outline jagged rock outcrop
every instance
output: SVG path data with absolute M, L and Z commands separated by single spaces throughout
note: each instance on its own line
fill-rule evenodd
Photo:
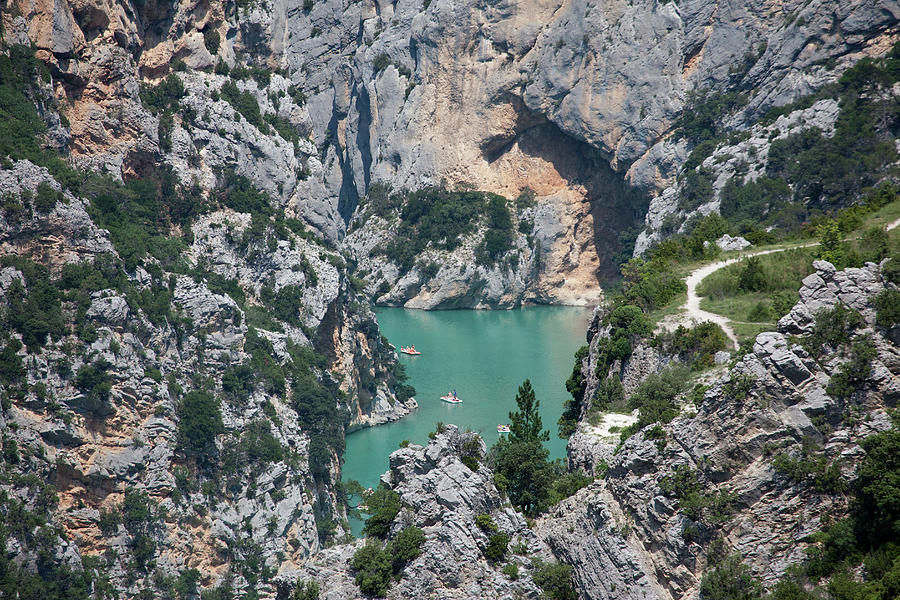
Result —
M 720 4 L 617 0 L 577 7 L 560 3 L 477 5 L 468 0 L 341 3 L 334 0 L 291 6 L 280 0 L 267 0 L 249 5 L 192 2 L 128 9 L 104 3 L 16 4 L 19 16 L 3 12 L 7 38 L 33 41 L 54 77 L 53 86 L 69 123 L 53 129 L 77 163 L 118 174 L 140 172 L 157 158 L 173 165 L 183 179 L 209 182 L 216 169 L 230 163 L 335 243 L 344 236 L 359 201 L 376 182 L 407 190 L 441 182 L 464 183 L 513 198 L 528 187 L 537 195 L 533 237 L 543 241 L 538 261 L 524 253 L 511 272 L 473 268 L 450 270 L 426 281 L 386 277 L 387 285 L 400 287 L 385 302 L 422 307 L 507 306 L 522 301 L 588 303 L 598 300 L 596 280 L 611 275 L 620 257 L 619 233 L 641 222 L 645 203 L 628 185 L 656 196 L 637 250 L 641 251 L 672 226 L 672 192 L 666 191 L 687 155 L 685 142 L 667 138 L 691 90 L 751 89 L 751 98 L 733 125 L 748 125 L 768 107 L 784 104 L 832 80 L 860 56 L 884 54 L 895 38 L 900 9 L 895 1 L 811 2 Z M 170 125 L 140 102 L 140 85 L 157 81 L 182 63 L 186 69 L 177 74 L 188 92 Z M 240 67 L 242 61 L 278 72 L 260 78 L 231 72 L 239 90 L 254 96 L 261 118 L 232 116 L 237 103 L 216 97 L 228 75 L 208 72 L 219 63 Z M 386 230 L 381 224 L 366 222 L 357 235 L 377 243 Z M 448 261 L 471 265 L 470 257 L 462 251 Z
M 382 476 L 382 481 L 400 496 L 403 508 L 392 524 L 390 537 L 409 525 L 422 528 L 426 538 L 419 557 L 406 566 L 399 581 L 390 588 L 386 598 L 497 598 L 540 598 L 540 592 L 530 578 L 531 558 L 546 558 L 549 554 L 521 515 L 514 510 L 494 486 L 492 472 L 482 465 L 474 472 L 460 460 L 463 455 L 484 457 L 485 444 L 476 434 L 460 432 L 454 425 L 446 425 L 426 447 L 411 445 L 391 454 L 389 471 Z M 313 558 L 299 576 L 301 580 L 314 579 L 319 583 L 325 600 L 354 599 L 360 595 L 349 564 L 354 554 L 362 545 L 362 541 L 322 551 Z M 502 565 L 490 563 L 484 555 L 489 535 L 475 524 L 477 515 L 490 515 L 499 531 L 508 535 L 521 554 L 510 554 L 507 560 L 520 566 L 518 578 L 513 581 L 499 570 Z
M 156 572 L 169 577 L 197 568 L 203 588 L 227 583 L 237 590 L 252 586 L 266 597 L 276 593 L 269 579 L 280 570 L 296 569 L 322 547 L 324 526 L 340 529 L 345 501 L 334 488 L 340 474 L 336 443 L 343 444 L 344 427 L 369 425 L 399 418 L 415 407 L 415 401 L 399 402 L 394 398 L 394 353 L 382 340 L 374 316 L 349 285 L 342 258 L 310 239 L 291 234 L 273 244 L 249 235 L 251 215 L 223 209 L 199 216 L 194 225 L 192 243 L 183 254 L 184 271 L 163 274 L 158 262 L 149 259 L 129 272 L 124 268 L 107 231 L 97 226 L 85 200 L 60 187 L 45 169 L 22 159 L 0 170 L 4 199 L 0 228 L 4 267 L 0 271 L 0 304 L 3 321 L 3 404 L 0 421 L 5 446 L 3 490 L 64 533 L 68 541 L 54 549 L 58 559 L 81 571 L 81 558 L 106 553 L 105 571 L 116 588 L 130 595 L 147 586 Z M 265 297 L 300 291 L 289 300 L 296 315 L 281 309 L 260 322 Z M 10 536 L 7 551 L 26 564 L 36 549 Z M 316 400 L 339 405 L 335 415 L 302 416 Z M 211 432 L 206 446 L 191 437 Z M 323 442 L 320 429 L 330 426 L 332 437 Z M 323 358 L 314 360 L 313 342 Z
M 747 181 L 754 181 L 766 175 L 766 165 L 773 142 L 784 139 L 807 129 L 818 129 L 827 137 L 834 136 L 834 127 L 839 111 L 838 101 L 824 98 L 809 108 L 795 111 L 779 117 L 771 124 L 756 124 L 748 129 L 744 139 L 735 143 L 724 143 L 718 147 L 694 170 L 707 172 L 712 190 L 709 199 L 698 206 L 679 206 L 679 195 L 686 184 L 684 180 L 675 182 L 661 191 L 651 200 L 645 220 L 645 227 L 636 240 L 634 254 L 639 255 L 645 252 L 652 244 L 678 232 L 684 232 L 692 215 L 707 215 L 719 211 L 722 191 L 728 181 L 741 175 Z M 722 249 L 743 249 L 731 247 Z
M 706 391 L 694 414 L 683 414 L 664 427 L 664 438 L 644 431 L 633 435 L 615 453 L 609 441 L 590 437 L 590 427 L 582 422 L 570 442 L 570 457 L 584 467 L 584 460 L 606 460 L 606 475 L 559 506 L 537 524 L 537 532 L 560 558 L 574 565 L 576 585 L 583 595 L 594 598 L 695 598 L 706 562 L 705 547 L 713 536 L 721 536 L 766 584 L 772 585 L 790 564 L 803 560 L 808 535 L 821 528 L 825 515 L 838 516 L 846 510 L 846 497 L 806 480 L 796 481 L 772 467 L 776 454 L 797 457 L 813 448 L 849 480 L 862 453 L 858 441 L 891 425 L 885 409 L 895 405 L 900 390 L 896 382 L 900 350 L 875 323 L 874 296 L 893 285 L 883 279 L 878 264 L 837 272 L 830 263 L 818 261 L 816 273 L 806 278 L 799 303 L 779 325 L 779 331 L 759 334 L 751 352 L 743 356 Z M 828 348 L 816 359 L 801 344 L 819 310 L 832 308 L 839 302 L 859 312 L 863 320 L 852 333 L 858 336 L 870 335 L 877 353 L 863 386 L 846 398 L 825 391 L 830 380 L 847 359 L 844 352 Z M 731 498 L 732 508 L 720 517 L 694 512 L 690 518 L 664 484 L 679 469 L 690 469 L 708 498 L 724 493 Z M 586 360 L 584 375 L 587 380 L 596 379 Z

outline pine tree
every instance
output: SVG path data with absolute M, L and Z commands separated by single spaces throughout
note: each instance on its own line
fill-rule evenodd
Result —
M 514 443 L 523 442 L 541 442 L 549 440 L 549 433 L 542 430 L 542 422 L 539 412 L 540 404 L 535 395 L 529 379 L 526 379 L 518 389 L 516 400 L 519 411 L 508 413 L 511 421 L 509 440 Z

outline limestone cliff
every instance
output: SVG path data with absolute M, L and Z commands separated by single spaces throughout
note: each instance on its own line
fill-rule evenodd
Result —
M 701 573 L 707 568 L 709 540 L 720 535 L 729 547 L 739 552 L 754 574 L 771 586 L 792 563 L 802 562 L 810 534 L 820 529 L 825 518 L 837 518 L 846 511 L 846 496 L 836 492 L 841 478 L 852 479 L 862 452 L 859 440 L 891 426 L 886 410 L 896 405 L 898 354 L 893 331 L 875 324 L 875 296 L 895 286 L 884 278 L 877 264 L 837 272 L 829 262 L 816 262 L 817 272 L 805 279 L 798 304 L 779 324 L 779 331 L 759 334 L 752 349 L 713 382 L 696 406 L 689 406 L 660 432 L 648 427 L 632 436 L 617 450 L 615 439 L 597 437 L 586 421 L 580 423 L 569 444 L 570 460 L 603 478 L 562 503 L 535 527 L 554 552 L 575 567 L 576 586 L 586 598 L 689 598 L 697 596 Z M 803 345 L 815 328 L 815 314 L 840 304 L 862 315 L 852 334 L 871 337 L 875 351 L 871 369 L 857 391 L 844 398 L 827 387 L 849 355 L 836 348 L 819 348 L 816 358 Z M 837 470 L 835 487 L 792 478 L 773 466 L 777 455 L 799 457 L 819 453 Z M 728 498 L 729 508 L 718 514 L 683 509 L 666 484 L 679 474 L 694 473 L 708 498 Z M 583 374 L 592 390 L 598 385 L 591 353 L 584 360 Z
M 379 264 L 386 285 L 397 290 L 385 301 L 413 306 L 510 305 L 521 301 L 587 303 L 598 300 L 597 280 L 610 276 L 630 243 L 619 234 L 642 225 L 647 195 L 654 197 L 671 184 L 689 152 L 685 140 L 670 136 L 690 91 L 743 91 L 750 97 L 730 126 L 744 129 L 770 107 L 785 104 L 824 85 L 862 56 L 884 54 L 895 40 L 900 7 L 895 1 L 740 3 L 638 1 L 505 3 L 485 5 L 465 0 L 342 3 L 336 0 L 290 5 L 280 0 L 247 3 L 109 4 L 83 3 L 10 3 L 3 17 L 9 37 L 32 41 L 48 65 L 65 120 L 53 129 L 53 141 L 81 164 L 128 175 L 159 159 L 174 166 L 183 180 L 197 179 L 209 186 L 215 169 L 231 164 L 334 242 L 343 238 L 359 203 L 375 182 L 413 191 L 429 184 L 465 184 L 512 199 L 528 188 L 536 194 L 533 238 L 543 241 L 539 254 L 518 244 L 519 268 L 450 270 L 422 281 L 394 277 Z M 158 81 L 175 69 L 188 92 L 174 118 L 161 116 L 140 102 L 140 86 Z M 363 222 L 356 236 L 364 249 L 391 232 L 378 222 Z M 251 103 L 222 90 L 229 78 L 254 98 Z M 661 228 L 663 215 L 648 220 L 645 239 Z M 443 260 L 468 265 L 470 257 L 465 250 Z M 664 215 L 667 195 L 662 194 L 653 214 Z

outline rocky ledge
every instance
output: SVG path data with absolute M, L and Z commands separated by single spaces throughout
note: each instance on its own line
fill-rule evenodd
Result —
M 766 586 L 775 582 L 791 564 L 803 560 L 809 535 L 820 529 L 826 514 L 838 519 L 846 510 L 847 496 L 803 478 L 798 481 L 775 468 L 775 457 L 820 457 L 839 471 L 838 480 L 851 481 L 858 461 L 864 454 L 859 441 L 891 426 L 886 411 L 900 399 L 900 354 L 890 331 L 876 324 L 875 298 L 886 289 L 895 289 L 876 264 L 838 271 L 829 262 L 815 262 L 816 272 L 805 279 L 799 302 L 779 324 L 779 331 L 760 333 L 751 351 L 740 357 L 706 391 L 694 412 L 682 414 L 660 429 L 651 426 L 633 435 L 617 449 L 615 442 L 590 436 L 590 426 L 583 420 L 569 442 L 570 457 L 603 477 L 562 503 L 536 525 L 536 532 L 554 552 L 574 567 L 575 586 L 585 598 L 696 598 L 702 573 L 707 568 L 709 543 L 718 538 L 741 557 Z M 854 354 L 848 343 L 816 349 L 810 343 L 818 314 L 840 304 L 860 314 L 859 321 L 848 320 L 847 337 L 855 341 L 870 339 L 875 352 L 865 379 L 847 396 L 828 386 Z M 685 510 L 668 485 L 680 475 L 695 478 L 703 497 L 713 505 L 721 499 L 724 509 Z M 596 378 L 586 359 L 584 372 L 590 386 L 596 386 Z
M 382 476 L 382 482 L 399 495 L 403 507 L 392 523 L 388 537 L 393 537 L 403 528 L 413 526 L 421 528 L 426 536 L 420 556 L 407 565 L 401 579 L 388 591 L 387 598 L 482 599 L 540 598 L 540 592 L 531 579 L 532 558 L 548 559 L 551 555 L 520 514 L 515 511 L 494 485 L 492 472 L 480 462 L 485 458 L 485 444 L 476 433 L 462 432 L 454 425 L 446 425 L 426 446 L 410 445 L 391 454 L 389 471 Z M 297 575 L 302 580 L 315 580 L 320 584 L 323 600 L 338 600 L 361 597 L 350 564 L 354 554 L 365 542 L 358 541 L 328 549 L 315 555 Z M 475 523 L 478 515 L 489 515 L 499 531 L 508 535 L 517 554 L 510 552 L 506 560 L 519 566 L 518 576 L 514 581 L 500 570 L 503 565 L 490 562 L 485 556 L 490 536 Z M 474 471 L 462 461 L 464 456 L 473 458 L 478 468 Z

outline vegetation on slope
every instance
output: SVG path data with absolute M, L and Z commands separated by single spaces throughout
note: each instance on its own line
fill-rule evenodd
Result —
M 513 220 L 507 199 L 499 195 L 462 188 L 451 190 L 443 186 L 429 186 L 413 191 L 395 192 L 380 184 L 374 184 L 370 189 L 365 203 L 361 207 L 367 212 L 397 223 L 397 229 L 379 250 L 404 273 L 412 269 L 422 252 L 429 248 L 444 251 L 453 251 L 462 244 L 464 236 L 472 234 L 481 226 L 485 227 L 484 235 L 476 250 L 476 260 L 480 265 L 493 266 L 512 250 L 515 237 Z

